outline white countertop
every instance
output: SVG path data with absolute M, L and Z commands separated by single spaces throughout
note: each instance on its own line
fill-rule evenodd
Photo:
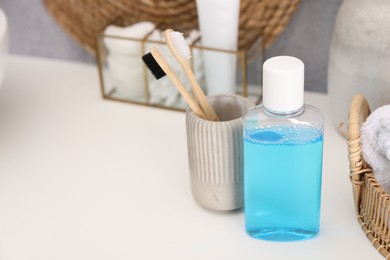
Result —
M 285 243 L 252 239 L 245 231 L 243 212 L 219 213 L 206 210 L 197 205 L 191 195 L 187 157 L 184 113 L 103 100 L 100 96 L 98 73 L 95 65 L 20 56 L 10 56 L 5 81 L 0 92 L 0 260 L 21 259 L 254 259 L 383 259 L 365 236 L 356 219 L 348 168 L 346 141 L 337 133 L 329 115 L 328 97 L 322 94 L 306 93 L 306 103 L 322 108 L 326 117 L 323 176 L 321 227 L 320 234 L 312 240 Z

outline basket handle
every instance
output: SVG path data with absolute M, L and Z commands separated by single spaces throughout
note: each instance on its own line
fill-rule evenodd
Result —
M 361 124 L 366 120 L 370 113 L 370 108 L 366 98 L 363 95 L 359 94 L 353 97 L 350 107 L 348 119 L 348 150 L 350 166 L 350 179 L 352 183 L 354 197 L 355 207 L 358 212 L 359 210 L 358 206 L 362 196 L 362 189 L 363 179 L 364 173 L 368 171 L 367 166 L 363 160 L 361 149 L 361 145 L 360 130 Z

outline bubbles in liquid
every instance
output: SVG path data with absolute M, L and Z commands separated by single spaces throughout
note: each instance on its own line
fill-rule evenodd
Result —
M 300 126 L 295 125 L 293 126 L 266 126 L 266 128 L 246 129 L 244 131 L 244 139 L 252 143 L 260 143 L 266 145 L 297 145 L 317 142 L 322 140 L 322 133 L 321 129 L 316 127 Z

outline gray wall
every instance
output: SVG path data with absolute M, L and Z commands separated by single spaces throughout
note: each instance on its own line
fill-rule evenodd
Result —
M 94 62 L 94 58 L 90 57 L 88 53 L 83 49 L 60 28 L 52 17 L 49 15 L 44 6 L 42 0 L 0 0 L 0 6 L 5 12 L 9 21 L 10 33 L 10 52 L 16 54 L 39 56 L 62 59 L 75 60 Z
M 335 16 L 342 0 L 301 0 L 301 4 L 287 28 L 272 46 L 266 52 L 266 56 L 270 57 L 278 55 L 290 55 L 298 57 L 304 61 L 306 68 L 305 89 L 320 92 L 326 92 L 327 88 L 327 67 L 329 50 Z M 46 11 L 41 0 L 0 0 L 0 6 L 8 16 L 10 29 L 10 52 L 15 54 L 30 55 L 89 62 L 94 62 L 94 58 L 91 57 L 64 32 L 60 28 Z

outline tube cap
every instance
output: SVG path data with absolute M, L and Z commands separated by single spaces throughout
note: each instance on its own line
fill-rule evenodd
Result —
M 303 106 L 304 86 L 304 64 L 300 59 L 289 56 L 276 56 L 265 61 L 263 65 L 263 105 L 268 109 L 275 112 L 281 112 L 281 113 L 299 110 Z

